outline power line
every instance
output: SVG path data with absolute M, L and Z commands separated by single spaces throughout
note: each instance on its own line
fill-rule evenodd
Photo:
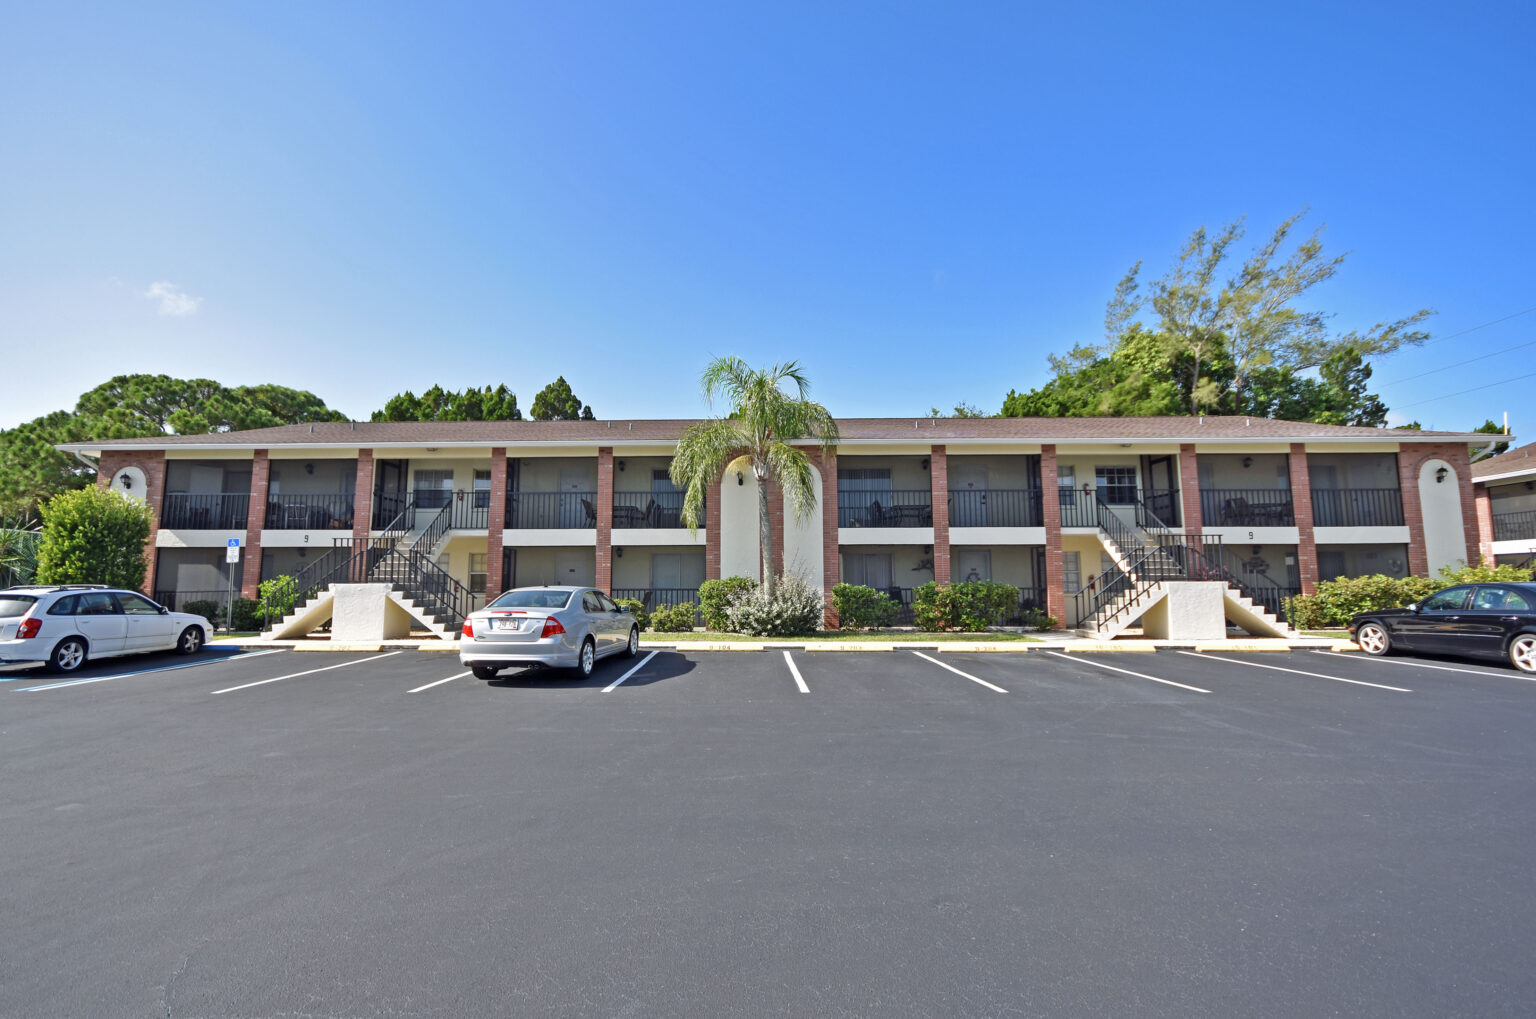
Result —
M 1401 405 L 1395 409 L 1399 410 L 1445 399 L 1469 393 L 1505 385 L 1526 379 L 1536 377 L 1536 372 L 1472 388 L 1419 401 L 1405 405 Z
M 1518 312 L 1451 334 L 1426 341 L 1422 346 L 1428 346 L 1454 338 L 1531 313 L 1536 311 L 1536 305 Z
M 1380 383 L 1379 386 L 1387 386 L 1424 377 L 1442 371 L 1462 366 L 1536 344 L 1536 340 L 1532 340 L 1498 351 L 1462 361 L 1442 366 L 1411 376 L 1404 377 Z

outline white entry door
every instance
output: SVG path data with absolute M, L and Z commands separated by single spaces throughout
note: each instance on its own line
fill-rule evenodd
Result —
M 982 582 L 991 580 L 990 563 L 990 551 L 986 549 L 957 549 L 954 553 L 954 569 L 951 579 L 961 582 Z

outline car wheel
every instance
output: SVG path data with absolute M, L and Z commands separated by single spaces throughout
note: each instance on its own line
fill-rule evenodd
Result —
M 1536 635 L 1527 633 L 1516 636 L 1509 646 L 1508 654 L 1511 664 L 1518 670 L 1529 673 L 1536 673 Z
M 481 680 L 491 680 L 495 679 L 499 671 L 498 667 L 487 665 L 473 665 L 471 668 L 474 677 Z
M 48 671 L 59 673 L 71 673 L 79 669 L 87 660 L 87 649 L 84 641 L 77 637 L 70 637 L 63 640 L 53 649 L 47 664 Z
M 189 626 L 181 634 L 176 647 L 177 652 L 184 655 L 190 655 L 195 654 L 203 648 L 204 636 L 201 628 L 194 626 Z
M 592 638 L 588 637 L 583 643 L 579 655 L 576 669 L 581 679 L 587 679 L 591 677 L 595 667 L 595 646 Z
M 1391 648 L 1391 638 L 1384 626 L 1375 622 L 1367 622 L 1361 626 L 1357 632 L 1356 641 L 1362 650 L 1367 654 L 1380 657 L 1388 654 Z
M 625 653 L 626 657 L 632 658 L 638 655 L 639 647 L 639 637 L 638 626 L 631 628 Z

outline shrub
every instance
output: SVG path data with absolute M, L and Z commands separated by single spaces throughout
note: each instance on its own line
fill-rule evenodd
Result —
M 45 584 L 97 583 L 131 590 L 141 588 L 146 575 L 144 548 L 150 533 L 153 515 L 148 506 L 120 494 L 93 486 L 57 495 L 42 505 L 43 530 L 37 556 L 36 581 Z
M 784 574 L 775 586 L 772 597 L 768 596 L 766 589 L 758 585 L 738 591 L 726 608 L 727 626 L 732 631 L 755 636 L 802 636 L 816 634 L 824 617 L 824 603 L 820 589 L 794 574 Z
M 1015 586 L 986 581 L 953 583 L 943 586 L 930 581 L 914 590 L 914 616 L 919 629 L 932 631 L 955 630 L 970 632 L 979 631 L 1015 613 L 1019 602 L 1019 591 Z
M 293 611 L 298 602 L 298 591 L 294 578 L 288 575 L 279 575 L 260 583 L 257 610 L 261 615 L 273 622 Z
M 886 592 L 876 590 L 868 586 L 840 583 L 832 587 L 833 601 L 840 627 L 846 629 L 866 629 L 871 627 L 888 626 L 894 622 L 900 607 Z
M 658 632 L 669 632 L 673 633 L 690 632 L 694 629 L 697 612 L 696 606 L 691 602 L 685 602 L 677 605 L 658 607 L 652 612 L 651 621 L 653 629 Z
M 258 600 L 246 598 L 237 598 L 233 604 L 232 617 L 232 630 L 245 632 L 260 631 L 263 627 L 263 620 L 260 614 Z
M 1456 570 L 1446 568 L 1439 571 L 1442 582 L 1441 587 L 1452 586 L 1460 584 L 1512 582 L 1529 583 L 1534 577 L 1531 569 L 1509 565 L 1498 565 L 1485 561 L 1480 565 L 1466 565 Z
M 1303 629 L 1333 628 L 1346 625 L 1355 614 L 1381 609 L 1400 607 L 1419 600 L 1451 584 L 1425 577 L 1411 577 L 1398 578 L 1385 575 L 1373 575 L 1357 578 L 1339 578 L 1318 583 L 1316 594 L 1299 596 L 1287 600 L 1286 612 L 1291 625 Z
M 739 576 L 731 577 L 705 581 L 699 588 L 699 605 L 702 612 L 706 628 L 715 631 L 726 631 L 730 625 L 726 612 L 735 595 L 757 588 L 757 583 L 750 578 Z
M 1042 609 L 1036 608 L 1031 608 L 1023 611 L 1020 615 L 1020 623 L 1023 627 L 1039 630 L 1052 630 L 1058 626 L 1059 620 L 1048 614 Z
M 225 614 L 217 601 L 200 599 L 186 601 L 180 610 L 188 613 L 205 617 L 217 627 L 224 622 Z
M 638 626 L 642 631 L 648 628 L 650 621 L 650 614 L 647 610 L 642 600 L 633 598 L 620 598 L 615 600 L 616 604 L 630 612 L 635 618 Z

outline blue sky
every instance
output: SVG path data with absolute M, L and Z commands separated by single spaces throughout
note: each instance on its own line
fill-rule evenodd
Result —
M 1121 273 L 1138 258 L 1161 270 L 1194 227 L 1247 216 L 1254 242 L 1288 214 L 1309 206 L 1331 249 L 1355 252 L 1341 274 L 1312 300 L 1349 329 L 1433 307 L 1432 333 L 1444 337 L 1536 306 L 1531 5 L 1311 4 L 656 4 L 12 4 L 0 52 L 0 341 L 7 360 L 0 428 L 64 406 L 111 375 L 139 371 L 304 387 L 360 419 L 401 389 L 508 383 L 524 403 L 559 373 L 605 418 L 701 414 L 696 377 L 710 355 L 805 362 L 821 401 L 842 415 L 908 415 L 964 400 L 995 411 L 1008 391 L 1042 383 L 1048 353 L 1101 339 L 1103 307 Z M 1461 429 L 1508 411 L 1515 430 L 1536 438 L 1530 379 L 1458 396 L 1452 393 L 1525 374 L 1536 345 L 1536 311 L 1381 361 L 1375 377 L 1397 420 Z M 1452 363 L 1525 343 L 1532 346 L 1467 366 Z

